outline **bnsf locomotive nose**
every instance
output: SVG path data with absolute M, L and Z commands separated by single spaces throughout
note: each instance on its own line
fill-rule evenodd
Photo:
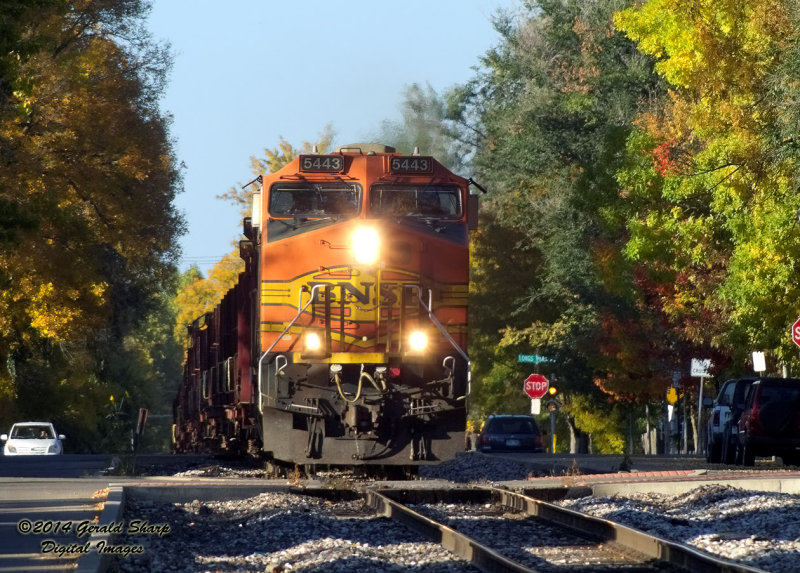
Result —
M 403 466 L 450 459 L 464 449 L 469 368 L 466 346 L 469 263 L 468 211 L 478 208 L 469 198 L 468 181 L 452 173 L 430 156 L 403 156 L 387 146 L 360 143 L 329 154 L 302 154 L 276 172 L 252 180 L 261 187 L 255 195 L 252 216 L 245 220 L 240 252 L 246 269 L 215 309 L 192 322 L 185 370 L 175 407 L 174 443 L 176 451 L 249 452 L 292 464 L 318 463 L 349 465 Z

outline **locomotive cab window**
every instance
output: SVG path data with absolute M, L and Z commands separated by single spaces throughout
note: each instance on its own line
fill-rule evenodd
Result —
M 456 219 L 461 217 L 461 191 L 457 186 L 445 185 L 402 185 L 376 184 L 371 188 L 370 201 L 370 217 L 410 217 Z
M 316 183 L 312 184 L 276 185 L 270 190 L 269 215 L 276 217 L 297 217 L 314 218 L 335 217 L 339 218 L 353 216 L 358 213 L 360 201 L 360 190 L 355 185 L 335 183 L 331 184 L 327 183 L 323 184 Z
M 335 223 L 359 215 L 361 199 L 361 189 L 359 185 L 336 182 L 327 182 L 325 183 L 282 183 L 273 185 L 270 189 L 268 208 L 269 215 L 267 241 L 277 240 Z

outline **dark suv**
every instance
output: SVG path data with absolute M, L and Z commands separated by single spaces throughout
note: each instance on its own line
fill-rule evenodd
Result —
M 753 465 L 756 456 L 780 456 L 786 465 L 794 465 L 800 463 L 800 378 L 760 378 L 753 382 L 748 393 L 744 409 L 738 423 L 738 440 L 736 461 L 747 466 Z
M 522 451 L 543 452 L 542 437 L 535 418 L 531 415 L 517 414 L 502 414 L 498 415 L 489 415 L 479 435 L 477 443 L 477 449 L 482 452 L 499 451 Z
M 745 399 L 748 391 L 755 378 L 739 378 L 725 381 L 721 387 L 715 400 L 708 399 L 704 400 L 704 405 L 712 408 L 708 420 L 706 458 L 708 462 L 733 464 L 735 460 L 736 444 L 738 432 L 738 420 L 745 406 Z

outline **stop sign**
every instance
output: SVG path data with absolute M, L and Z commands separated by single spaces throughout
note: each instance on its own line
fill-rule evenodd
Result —
M 545 376 L 538 374 L 532 374 L 524 380 L 524 392 L 532 399 L 540 399 L 547 393 L 549 386 L 549 381 Z
M 792 340 L 800 347 L 800 318 L 798 318 L 792 326 L 791 335 Z

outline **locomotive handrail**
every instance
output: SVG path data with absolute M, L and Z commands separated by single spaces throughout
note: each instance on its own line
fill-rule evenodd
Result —
M 467 389 L 465 395 L 465 406 L 467 413 L 469 410 L 469 398 L 471 391 L 471 361 L 466 353 L 456 342 L 434 315 L 432 309 L 432 291 L 428 288 L 428 297 L 429 301 L 427 305 L 422 297 L 422 289 L 420 285 L 405 285 L 405 288 L 411 289 L 415 289 L 420 303 L 427 313 L 431 321 L 439 330 L 462 357 L 465 359 L 467 368 Z
M 303 288 L 300 289 L 298 295 L 298 313 L 287 325 L 281 333 L 273 342 L 267 350 L 260 357 L 258 365 L 258 411 L 263 414 L 262 401 L 263 396 L 262 391 L 262 364 L 264 359 L 296 322 L 309 305 L 313 302 L 316 290 L 326 285 L 318 284 L 313 286 L 310 292 L 311 295 L 308 302 L 301 308 L 303 292 Z
M 415 289 L 420 303 L 427 313 L 430 319 L 433 323 L 456 350 L 465 360 L 469 365 L 470 359 L 466 353 L 456 342 L 434 315 L 431 309 L 432 305 L 432 294 L 431 289 L 428 289 L 428 293 L 429 301 L 427 305 L 426 304 L 422 297 L 422 288 L 418 285 L 405 285 L 405 288 L 410 289 Z
M 280 374 L 288 365 L 288 359 L 283 355 L 277 355 L 275 359 L 275 372 L 276 376 Z M 283 360 L 283 365 L 278 364 L 281 362 L 281 357 Z

